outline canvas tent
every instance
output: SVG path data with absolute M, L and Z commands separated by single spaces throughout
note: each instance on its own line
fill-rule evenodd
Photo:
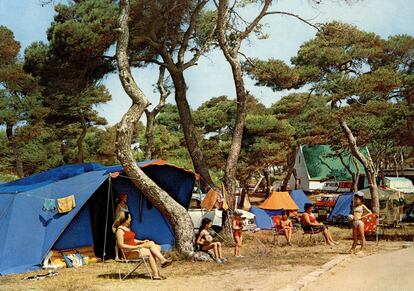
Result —
M 311 202 L 304 192 L 304 191 L 300 189 L 298 190 L 292 190 L 291 193 L 291 197 L 294 201 L 298 207 L 298 212 L 302 213 L 303 211 L 304 213 L 304 205 L 307 203 L 311 203 Z
M 348 215 L 350 215 L 352 210 L 353 197 L 354 193 L 349 193 L 338 195 L 335 205 L 330 214 L 328 218 L 328 222 L 335 223 L 347 223 L 348 221 Z
M 262 209 L 252 206 L 251 205 L 250 212 L 253 213 L 255 216 L 255 223 L 258 228 L 265 229 L 272 229 L 273 227 L 273 221 L 266 211 Z
M 15 181 L 0 186 L 0 260 L 0 275 L 36 270 L 50 249 L 69 249 L 93 245 L 96 256 L 101 256 L 105 252 L 109 254 L 113 253 L 115 239 L 110 227 L 113 221 L 113 205 L 118 193 L 124 192 L 128 194 L 128 205 L 133 219 L 131 227 L 137 234 L 137 239 L 150 239 L 166 248 L 174 244 L 174 234 L 171 226 L 156 208 L 151 205 L 129 179 L 121 175 L 116 178 L 109 178 L 111 173 L 122 172 L 122 167 L 118 166 L 110 167 L 105 167 L 99 164 L 81 164 L 64 166 Z M 139 163 L 145 173 L 184 207 L 188 208 L 195 179 L 195 175 L 191 172 L 178 168 L 163 161 L 158 160 Z M 56 214 L 51 217 L 46 217 L 43 208 L 45 199 L 55 199 L 71 195 L 75 195 L 76 207 L 67 214 Z M 108 209 L 108 222 L 106 215 Z
M 267 212 L 269 216 L 281 215 L 282 211 L 283 210 L 287 210 L 296 211 L 299 209 L 295 202 L 291 197 L 288 192 L 272 192 L 270 196 L 258 207 L 262 209 L 263 209 Z

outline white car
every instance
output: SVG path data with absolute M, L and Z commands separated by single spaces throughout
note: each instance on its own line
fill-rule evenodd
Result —
M 188 212 L 192 220 L 195 230 L 198 230 L 201 224 L 201 222 L 204 217 L 209 218 L 212 222 L 212 226 L 213 230 L 217 232 L 221 229 L 222 225 L 222 211 L 217 209 L 212 209 L 210 212 L 205 209 L 201 208 L 201 201 L 205 198 L 205 194 L 193 194 L 190 206 Z M 254 222 L 255 220 L 255 215 L 249 212 L 244 210 L 238 209 L 237 211 L 241 212 L 242 216 L 246 217 L 246 223 L 242 230 L 254 230 L 257 228 Z

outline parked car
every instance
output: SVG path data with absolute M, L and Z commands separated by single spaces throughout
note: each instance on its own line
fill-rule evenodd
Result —
M 317 201 L 315 205 L 315 210 L 319 211 L 320 210 L 331 211 L 332 209 L 335 205 L 337 196 L 335 195 L 322 195 Z
M 201 201 L 205 198 L 205 194 L 193 194 L 188 212 L 192 220 L 194 227 L 195 231 L 199 231 L 198 230 L 201 224 L 202 219 L 205 217 L 209 218 L 212 222 L 212 229 L 217 232 L 221 231 L 222 225 L 222 211 L 217 209 L 212 209 L 211 211 L 207 211 L 207 209 L 201 208 Z M 246 216 L 246 224 L 242 230 L 254 230 L 257 228 L 255 224 L 255 215 L 247 211 L 238 209 L 242 214 L 242 216 Z

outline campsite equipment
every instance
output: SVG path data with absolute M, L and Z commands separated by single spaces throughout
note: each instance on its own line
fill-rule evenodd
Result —
M 304 205 L 307 203 L 311 203 L 311 202 L 302 189 L 298 189 L 296 190 L 292 190 L 290 195 L 296 204 L 298 208 L 298 212 L 301 213 L 302 213 L 306 210 L 304 210 Z
M 0 254 L 0 275 L 24 272 L 38 269 L 41 263 L 50 250 L 57 250 L 78 249 L 85 246 L 92 246 L 96 255 L 100 257 L 110 256 L 114 253 L 115 238 L 111 228 L 113 221 L 113 210 L 117 193 L 128 193 L 128 205 L 131 212 L 132 222 L 131 228 L 137 235 L 137 239 L 147 239 L 152 240 L 161 245 L 164 250 L 170 249 L 175 242 L 173 229 L 168 221 L 155 207 L 148 208 L 149 202 L 134 185 L 126 175 L 120 175 L 116 178 L 111 178 L 110 174 L 116 172 L 123 172 L 123 168 L 119 166 L 106 167 L 96 163 L 86 164 L 66 165 L 12 182 L 0 185 Z M 197 177 L 194 173 L 175 166 L 161 160 L 143 162 L 138 164 L 146 174 L 180 204 L 187 209 L 189 205 L 194 182 Z M 56 199 L 68 196 L 74 193 L 77 206 L 66 214 L 55 214 L 49 221 L 45 221 L 42 217 L 44 199 Z M 144 203 L 140 204 L 141 199 Z
M 414 189 L 413 182 L 410 180 L 404 177 L 385 177 L 385 186 L 388 188 L 407 194 L 414 194 Z
M 337 197 L 335 205 L 330 214 L 328 218 L 328 222 L 333 224 L 342 225 L 348 225 L 349 221 L 348 216 L 351 214 L 353 202 L 353 193 L 351 192 L 352 193 L 341 194 Z
M 379 203 L 380 201 L 379 219 L 381 224 L 396 226 L 400 222 L 402 221 L 403 215 L 403 208 L 405 204 L 404 195 L 400 192 L 396 190 L 383 188 L 384 187 L 379 187 L 378 189 Z M 364 193 L 364 197 L 368 205 L 371 204 L 371 194 L 369 189 L 364 189 L 360 192 Z
M 280 215 L 282 214 L 282 210 L 295 211 L 299 209 L 295 202 L 291 197 L 288 192 L 272 192 L 270 196 L 258 207 L 262 209 L 263 209 L 271 216 Z
M 258 228 L 263 229 L 273 229 L 273 222 L 271 218 L 272 217 L 268 215 L 265 210 L 252 206 L 249 211 L 255 215 L 255 223 Z

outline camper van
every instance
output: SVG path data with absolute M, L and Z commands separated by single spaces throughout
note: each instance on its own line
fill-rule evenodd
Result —
M 221 231 L 222 225 L 222 211 L 217 209 L 212 209 L 211 211 L 207 211 L 207 209 L 201 207 L 201 201 L 205 198 L 206 194 L 193 193 L 190 205 L 188 212 L 192 220 L 194 227 L 195 231 L 199 231 L 198 230 L 201 224 L 202 219 L 206 217 L 212 221 L 212 229 L 217 232 Z M 242 216 L 246 216 L 246 224 L 242 230 L 253 230 L 257 228 L 255 224 L 255 214 L 239 209 L 237 211 L 241 212 Z

